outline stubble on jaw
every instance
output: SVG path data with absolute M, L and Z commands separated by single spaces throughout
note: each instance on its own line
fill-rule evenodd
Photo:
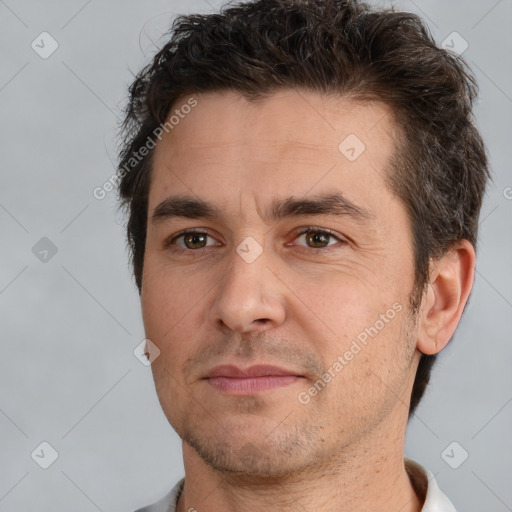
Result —
M 195 451 L 204 462 L 225 477 L 236 480 L 240 483 L 246 483 L 267 485 L 271 483 L 283 482 L 306 471 L 314 466 L 317 461 L 315 456 L 310 457 L 307 463 L 304 459 L 304 454 L 311 454 L 312 448 L 322 443 L 322 439 L 318 439 L 318 430 L 310 425 L 303 424 L 290 430 L 272 431 L 264 438 L 265 448 L 257 445 L 258 441 L 243 440 L 237 439 L 235 433 L 227 434 L 222 438 L 209 438 L 198 434 L 197 429 L 185 428 L 181 439 Z

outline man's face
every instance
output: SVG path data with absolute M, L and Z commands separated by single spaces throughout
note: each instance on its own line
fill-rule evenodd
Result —
M 385 170 L 395 146 L 396 137 L 389 108 L 377 103 L 360 103 L 310 92 L 287 90 L 252 104 L 235 92 L 196 95 L 197 104 L 156 146 L 153 163 L 141 301 L 146 335 L 162 351 L 152 366 L 157 393 L 165 414 L 179 435 L 209 464 L 228 471 L 277 476 L 346 455 L 369 433 L 404 427 L 417 360 L 416 329 L 408 307 L 413 286 L 414 268 L 411 229 L 404 206 L 384 184 Z M 218 211 L 210 217 L 190 203 L 170 204 L 155 211 L 164 200 L 179 197 L 208 203 Z M 293 205 L 286 200 L 303 201 L 338 195 L 353 205 L 335 208 L 333 199 L 313 209 L 311 204 Z M 173 108 L 186 103 L 186 97 Z

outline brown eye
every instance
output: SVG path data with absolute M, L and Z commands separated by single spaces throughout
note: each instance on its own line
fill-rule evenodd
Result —
M 320 248 L 325 247 L 328 243 L 330 237 L 332 236 L 322 232 L 308 232 L 305 237 L 307 242 L 310 246 L 316 248 Z
M 208 235 L 204 233 L 186 233 L 183 237 L 184 245 L 189 249 L 198 249 L 206 246 L 207 239 Z
M 314 249 L 322 249 L 327 248 L 338 243 L 344 244 L 346 241 L 337 235 L 325 229 L 311 227 L 302 231 L 297 238 L 297 240 L 304 238 L 305 246 Z M 303 243 L 298 245 L 304 245 Z
M 195 251 L 201 251 L 202 249 L 206 249 L 211 246 L 216 246 L 221 245 L 210 235 L 206 232 L 198 231 L 191 231 L 193 230 L 179 233 L 175 235 L 168 241 L 164 242 L 164 249 L 169 249 L 177 253 L 182 253 L 187 252 L 191 253 Z

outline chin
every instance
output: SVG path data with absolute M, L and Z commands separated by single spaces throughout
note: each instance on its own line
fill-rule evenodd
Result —
M 185 428 L 180 436 L 199 456 L 203 461 L 216 470 L 237 477 L 244 477 L 267 479 L 282 478 L 300 472 L 310 465 L 310 461 L 318 458 L 314 448 L 322 442 L 312 442 L 304 432 L 286 432 L 274 430 L 267 434 L 268 428 L 261 428 L 260 422 L 255 422 L 250 428 L 244 428 L 223 424 L 206 431 L 204 425 L 199 429 Z

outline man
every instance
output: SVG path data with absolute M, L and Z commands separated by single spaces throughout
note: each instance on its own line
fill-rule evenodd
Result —
M 483 143 L 471 120 L 471 107 L 477 88 L 461 60 L 436 47 L 421 20 L 409 13 L 374 10 L 358 2 L 337 0 L 261 0 L 225 8 L 220 14 L 183 16 L 174 23 L 172 38 L 131 84 L 119 174 L 121 199 L 129 214 L 128 234 L 157 394 L 167 419 L 182 439 L 185 476 L 164 498 L 142 511 L 402 511 L 454 511 L 428 470 L 403 456 L 406 426 L 427 385 L 433 360 L 454 335 L 473 285 L 478 216 L 489 173 Z

